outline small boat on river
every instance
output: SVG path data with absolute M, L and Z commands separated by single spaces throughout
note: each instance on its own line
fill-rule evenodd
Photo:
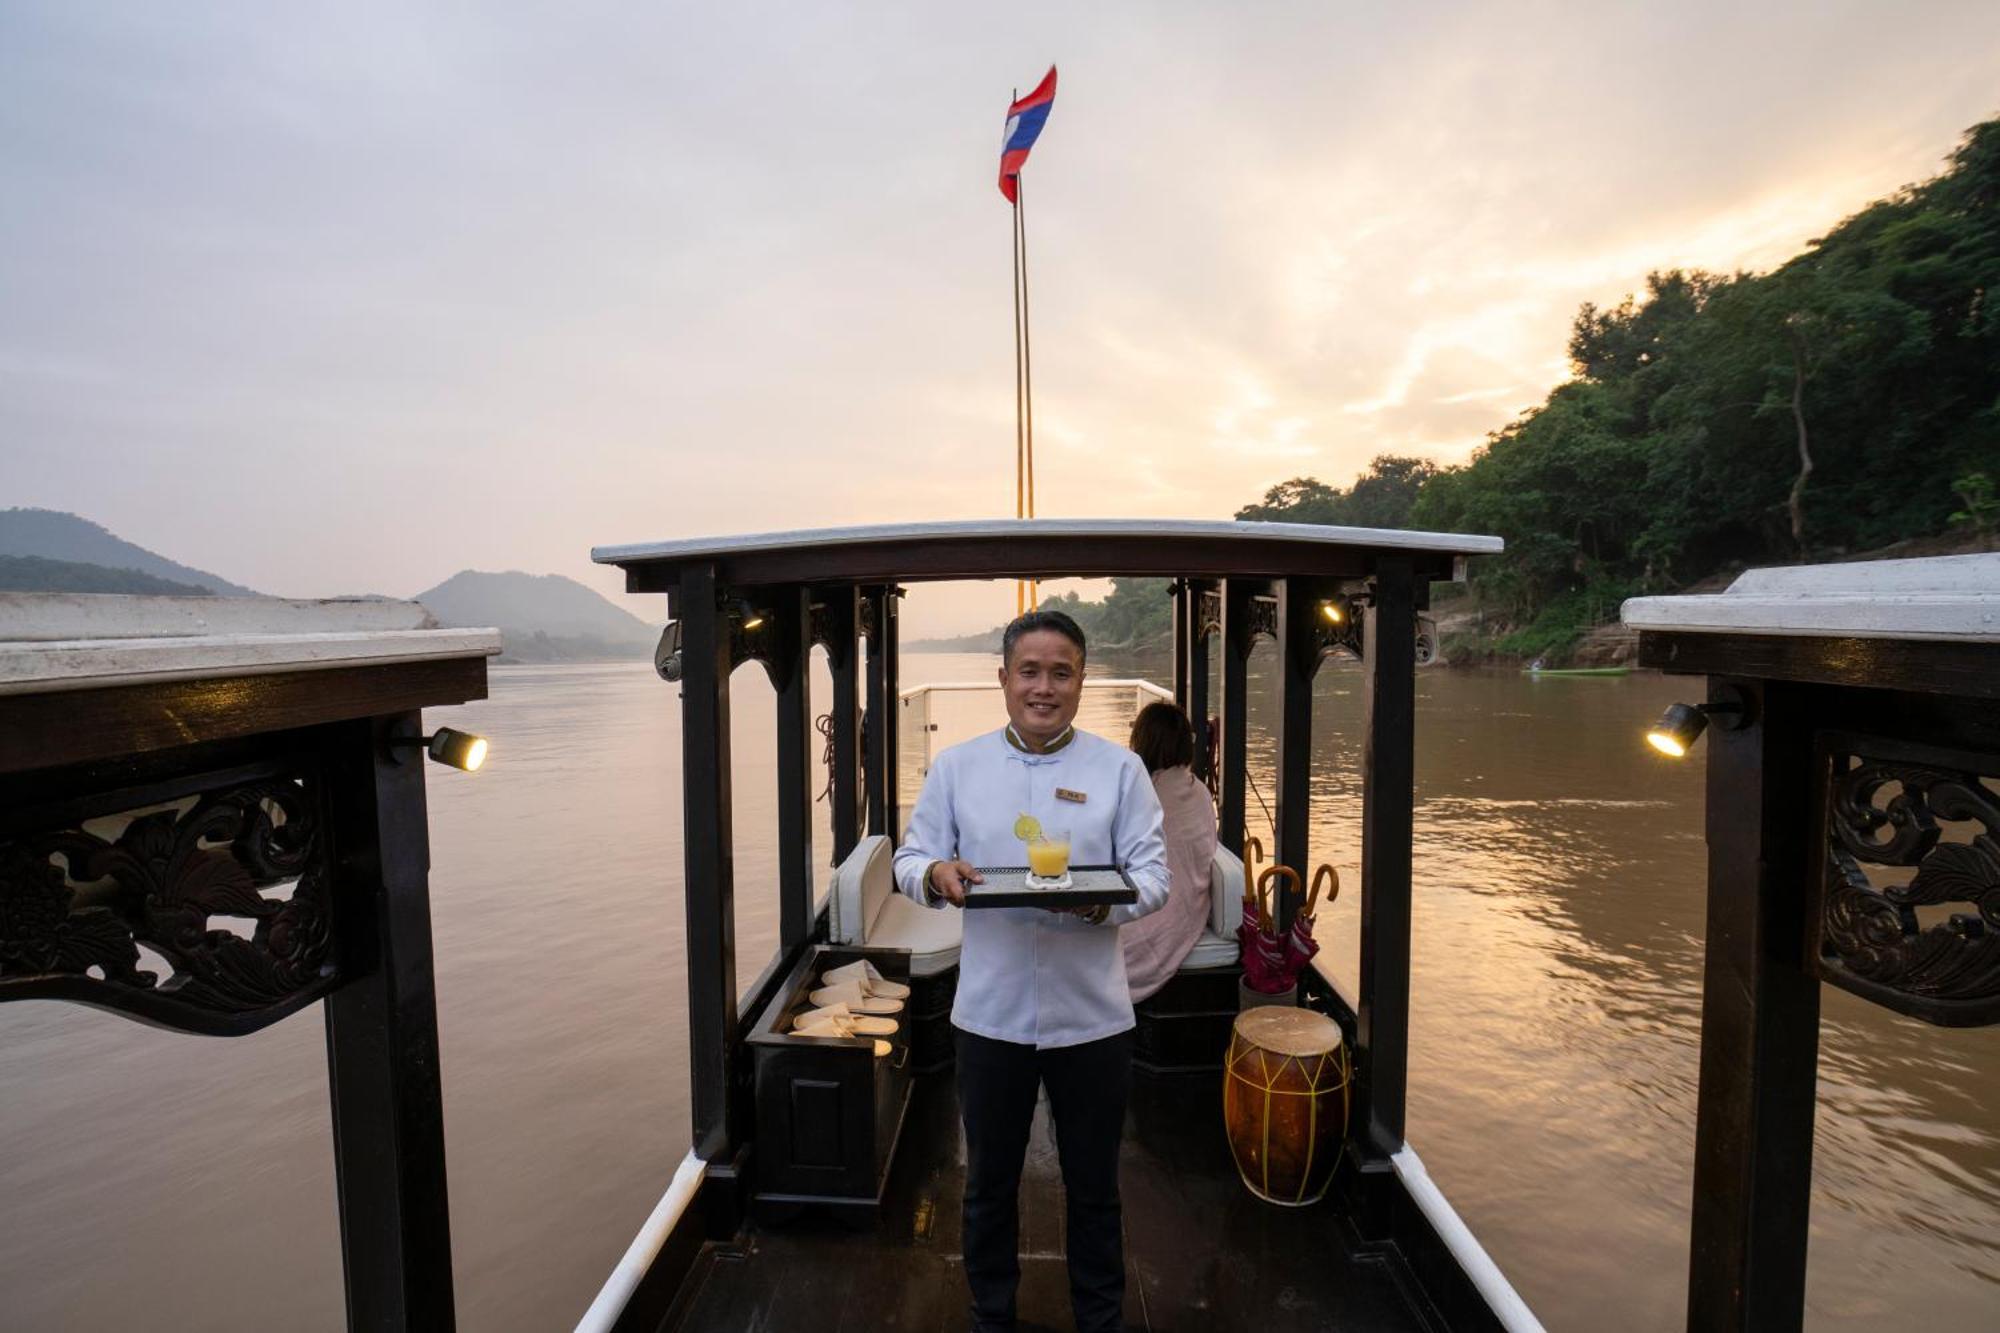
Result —
M 1538 677 L 1598 677 L 1611 678 L 1627 676 L 1632 668 L 1628 666 L 1617 666 L 1562 668 L 1550 668 L 1532 664 L 1522 669 L 1523 674 Z

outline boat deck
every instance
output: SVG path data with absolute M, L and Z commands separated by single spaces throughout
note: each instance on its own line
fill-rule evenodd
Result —
M 1313 1208 L 1291 1209 L 1260 1203 L 1240 1184 L 1221 1128 L 1221 1075 L 1135 1076 L 1123 1147 L 1123 1189 L 1128 1278 L 1125 1323 L 1136 1330 L 1251 1330 L 1262 1333 L 1320 1330 L 1437 1330 L 1445 1328 L 1395 1248 L 1361 1243 L 1332 1197 Z M 778 1227 L 749 1227 L 737 1243 L 705 1246 L 662 1330 L 960 1330 L 970 1325 L 959 1234 L 964 1158 L 953 1079 L 948 1072 L 918 1080 L 879 1217 L 872 1228 L 859 1229 L 809 1213 Z M 1053 1132 L 1045 1101 L 1038 1109 L 1022 1186 L 1020 1327 L 1025 1330 L 1070 1329 L 1061 1183 Z

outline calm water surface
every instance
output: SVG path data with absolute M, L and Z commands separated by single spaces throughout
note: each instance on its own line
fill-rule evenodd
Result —
M 1453 1202 L 1551 1329 L 1682 1328 L 1695 1092 L 1703 872 L 1700 764 L 1671 765 L 1636 743 L 1636 727 L 1687 687 L 1659 678 L 1532 680 L 1514 673 L 1421 673 L 1410 1139 Z M 496 668 L 489 702 L 432 714 L 494 738 L 493 766 L 473 778 L 431 768 L 434 909 L 458 1307 L 467 1330 L 555 1330 L 575 1322 L 663 1188 L 687 1146 L 676 697 L 643 665 Z M 0 1326 L 339 1330 L 343 1325 L 322 1026 L 312 1011 L 251 1038 L 227 1041 L 162 1033 L 91 1011 L 35 1002 L 0 1007 Z M 1820 1329 L 1924 1325 L 1938 1333 L 2000 1324 L 2000 1035 L 1926 1028 L 1825 991 L 1808 1322 Z M 746 987 L 775 945 L 768 686 L 751 670 L 737 676 L 738 978 Z M 1332 666 L 1320 678 L 1312 853 L 1358 884 L 1358 671 Z M 905 683 L 991 678 L 990 658 L 908 654 Z M 1328 970 L 1354 982 L 1353 901 L 1321 913 Z M 1164 664 L 1140 659 L 1104 667 L 1164 679 Z M 1252 750 L 1270 798 L 1269 738 Z

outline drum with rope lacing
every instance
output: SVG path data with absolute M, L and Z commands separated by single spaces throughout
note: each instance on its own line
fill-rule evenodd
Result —
M 1338 1025 L 1322 1014 L 1302 1008 L 1266 1007 L 1245 1010 L 1236 1019 L 1225 1070 L 1224 1119 L 1234 1160 L 1245 1184 L 1260 1199 L 1296 1207 L 1316 1202 L 1324 1195 L 1340 1154 L 1349 1116 L 1352 1082 L 1347 1052 Z

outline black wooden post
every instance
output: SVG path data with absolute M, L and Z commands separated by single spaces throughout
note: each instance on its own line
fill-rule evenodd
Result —
M 1316 645 L 1318 588 L 1311 580 L 1292 578 L 1279 585 L 1276 625 L 1280 654 L 1278 677 L 1280 725 L 1278 729 L 1274 851 L 1276 863 L 1293 868 L 1302 878 L 1302 889 L 1310 879 L 1309 851 L 1312 688 L 1317 662 Z M 1288 930 L 1299 904 L 1281 893 L 1276 909 L 1279 928 Z
M 1404 557 L 1382 557 L 1377 566 L 1364 631 L 1362 885 L 1358 1028 L 1359 1046 L 1358 1140 L 1364 1151 L 1383 1157 L 1404 1146 L 1411 944 L 1414 735 L 1415 592 L 1411 563 Z
M 1221 780 L 1218 838 L 1221 845 L 1241 856 L 1245 835 L 1247 780 L 1248 659 L 1253 645 L 1251 604 L 1256 588 L 1242 580 L 1230 579 L 1223 583 L 1222 653 L 1223 657 Z
M 688 991 L 691 1119 L 695 1152 L 708 1163 L 728 1162 L 735 1152 L 733 1107 L 738 1026 L 735 968 L 730 729 L 730 654 L 728 625 L 721 614 L 715 566 L 701 563 L 683 570 L 679 599 L 683 633 L 683 696 L 684 888 Z
M 867 688 L 867 804 L 868 828 L 871 835 L 887 835 L 893 843 L 899 836 L 897 813 L 899 794 L 897 782 L 897 715 L 900 704 L 897 694 L 897 590 L 889 585 L 866 588 L 862 593 L 872 612 L 868 635 Z
M 787 952 L 807 939 L 811 931 L 815 866 L 812 850 L 812 817 L 815 756 L 811 704 L 812 595 L 804 587 L 784 587 L 773 591 L 773 674 L 776 692 L 777 843 L 779 850 L 780 947 Z
M 833 865 L 842 863 L 860 839 L 862 802 L 860 790 L 861 758 L 859 736 L 860 696 L 860 598 L 855 587 L 844 585 L 824 592 L 831 683 L 832 767 L 829 792 Z
M 1204 608 L 1204 595 L 1210 586 L 1206 584 L 1187 580 L 1189 614 L 1186 624 L 1188 697 L 1185 705 L 1193 728 L 1197 747 L 1194 773 L 1206 780 L 1210 772 L 1208 744 L 1210 680 L 1210 628 Z
M 884 666 L 884 721 L 883 780 L 886 803 L 884 831 L 893 844 L 899 842 L 901 834 L 900 740 L 900 607 L 902 588 L 891 586 L 885 592 L 882 602 L 881 631 L 882 659 Z
M 1700 1074 L 1691 1234 L 1689 1328 L 1703 1330 L 1796 1330 L 1803 1320 L 1820 1003 L 1818 982 L 1803 958 L 1810 855 L 1812 753 L 1802 687 L 1736 682 L 1751 707 L 1748 726 L 1708 729 L 1706 820 L 1709 866 Z
M 337 955 L 348 980 L 325 1000 L 332 1120 L 349 1328 L 361 1330 L 452 1329 L 454 1322 L 448 1203 L 428 886 L 429 846 L 421 751 L 408 750 L 400 763 L 385 744 L 391 731 L 421 735 L 420 715 L 414 712 L 339 725 L 329 760 L 328 806 L 334 863 L 331 903 Z
M 1171 583 L 1173 652 L 1172 687 L 1174 700 L 1182 710 L 1192 716 L 1189 695 L 1190 599 L 1194 595 L 1187 580 L 1175 580 Z

